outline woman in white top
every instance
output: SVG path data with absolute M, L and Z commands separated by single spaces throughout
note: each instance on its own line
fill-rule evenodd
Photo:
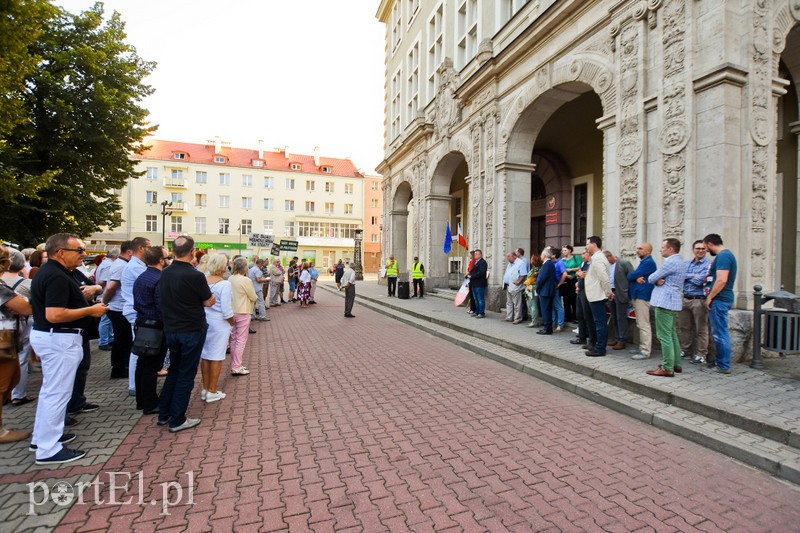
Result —
M 299 286 L 297 292 L 301 307 L 308 307 L 310 297 L 311 279 L 308 263 L 304 262 L 300 268 L 302 269 L 299 275 Z
M 231 332 L 234 322 L 234 315 L 232 305 L 232 290 L 230 282 L 222 278 L 222 274 L 226 271 L 228 260 L 224 254 L 215 254 L 209 257 L 207 265 L 207 280 L 212 293 L 217 300 L 212 307 L 206 307 L 205 311 L 208 328 L 205 342 L 201 356 L 201 368 L 203 387 L 201 394 L 202 399 L 209 403 L 218 401 L 224 398 L 226 394 L 216 389 Z

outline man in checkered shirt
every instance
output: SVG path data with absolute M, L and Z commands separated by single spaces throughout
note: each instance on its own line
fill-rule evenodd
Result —
M 679 254 L 681 245 L 680 240 L 673 238 L 663 240 L 661 247 L 661 255 L 665 260 L 662 266 L 649 276 L 648 282 L 655 285 L 651 298 L 650 304 L 655 310 L 656 334 L 662 347 L 662 364 L 657 369 L 646 372 L 650 375 L 666 377 L 674 377 L 675 372 L 679 373 L 683 370 L 680 365 L 680 345 L 677 334 L 676 319 L 682 308 L 683 285 L 686 273 L 686 264 Z

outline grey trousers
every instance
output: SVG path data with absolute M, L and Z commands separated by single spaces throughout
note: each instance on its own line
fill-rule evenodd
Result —
M 348 315 L 352 314 L 352 309 L 354 304 L 355 296 L 355 284 L 348 284 L 345 288 L 345 307 L 344 314 Z

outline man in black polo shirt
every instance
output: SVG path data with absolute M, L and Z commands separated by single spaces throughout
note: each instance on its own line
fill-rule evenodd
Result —
M 82 331 L 91 325 L 87 317 L 101 317 L 108 309 L 103 303 L 89 306 L 79 285 L 70 272 L 81 265 L 86 253 L 82 243 L 76 235 L 62 233 L 51 236 L 45 245 L 49 260 L 42 265 L 33 280 L 31 288 L 31 303 L 33 310 L 33 330 L 30 337 L 32 347 L 41 359 L 43 378 L 43 383 L 37 408 L 32 443 L 36 445 L 36 463 L 41 465 L 67 463 L 83 457 L 85 452 L 64 447 L 62 443 L 73 439 L 63 433 L 67 405 L 70 399 L 77 370 L 83 356 Z
M 215 297 L 211 292 L 204 275 L 196 270 L 192 265 L 194 241 L 190 236 L 180 236 L 173 241 L 174 263 L 163 270 L 159 284 L 160 304 L 167 344 L 170 352 L 170 365 L 159 401 L 159 425 L 169 424 L 169 432 L 177 432 L 197 426 L 201 419 L 188 419 L 186 414 L 206 335 L 207 325 L 204 308 L 214 305 Z

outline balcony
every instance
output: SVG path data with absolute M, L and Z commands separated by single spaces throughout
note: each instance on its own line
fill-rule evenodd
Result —
M 173 211 L 177 211 L 184 212 L 188 211 L 187 207 L 187 203 L 183 201 L 173 201 L 171 206 L 170 206 L 166 209 Z
M 184 178 L 166 178 L 164 182 L 164 186 L 170 188 L 175 188 L 186 189 L 188 180 Z

